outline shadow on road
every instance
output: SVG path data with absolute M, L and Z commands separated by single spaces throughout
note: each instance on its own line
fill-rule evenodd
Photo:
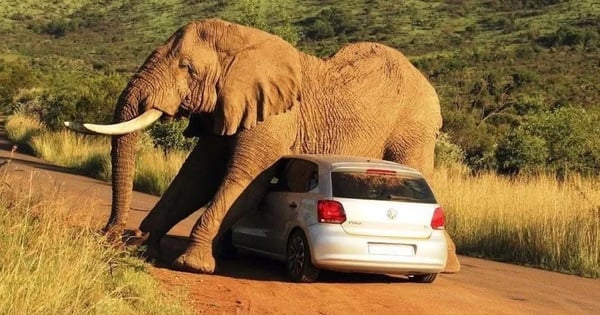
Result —
M 242 252 L 229 257 L 218 260 L 215 274 L 232 278 L 263 281 L 289 282 L 284 263 L 263 257 Z M 340 284 L 349 283 L 397 283 L 408 282 L 407 277 L 357 273 L 342 273 L 322 270 L 318 279 L 318 283 L 335 283 Z M 161 245 L 163 260 L 154 264 L 156 267 L 169 269 L 173 261 L 185 251 L 189 241 L 187 237 L 168 235 L 162 239 Z

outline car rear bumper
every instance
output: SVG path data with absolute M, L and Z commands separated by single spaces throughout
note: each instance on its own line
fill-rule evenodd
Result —
M 337 271 L 396 274 L 416 274 L 437 273 L 443 271 L 447 258 L 447 245 L 443 231 L 435 231 L 428 239 L 418 239 L 360 236 L 350 235 L 344 232 L 341 226 L 333 224 L 316 224 L 309 227 L 307 235 L 309 241 L 312 257 L 312 264 L 319 268 Z M 374 244 L 377 246 L 382 245 L 388 245 L 392 247 L 398 247 L 404 250 L 397 252 L 375 252 L 369 248 Z M 404 249 L 412 247 L 412 251 L 405 252 Z

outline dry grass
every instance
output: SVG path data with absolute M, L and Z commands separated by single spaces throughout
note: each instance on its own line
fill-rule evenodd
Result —
M 8 138 L 15 143 L 25 144 L 35 135 L 39 133 L 43 130 L 42 124 L 37 120 L 28 116 L 21 114 L 16 114 L 11 116 L 6 120 L 5 124 L 5 128 Z
M 589 179 L 573 176 L 561 182 L 557 181 L 554 177 L 544 175 L 519 178 L 507 178 L 488 173 L 471 177 L 463 168 L 443 168 L 437 170 L 432 183 L 440 203 L 444 206 L 449 218 L 448 228 L 455 241 L 460 252 L 464 254 L 488 258 L 592 277 L 600 277 L 600 181 L 596 178 Z
M 54 132 L 47 131 L 37 120 L 21 114 L 16 114 L 9 117 L 6 123 L 7 135 L 13 142 L 24 145 L 29 148 L 33 154 L 53 164 L 79 170 L 88 175 L 104 180 L 110 180 L 111 173 L 110 156 L 110 137 L 82 135 L 68 131 Z M 138 149 L 134 186 L 136 190 L 159 195 L 164 192 L 180 168 L 187 156 L 187 152 L 170 152 L 166 154 L 161 150 L 153 147 L 149 139 L 143 136 Z
M 44 131 L 32 137 L 28 143 L 38 157 L 58 165 L 74 169 L 82 170 L 86 173 L 98 174 L 98 177 L 105 180 L 110 178 L 110 139 L 106 137 L 90 136 L 82 135 L 66 131 L 54 132 Z M 99 169 L 94 170 L 94 167 Z
M 53 187 L 41 194 L 33 194 L 26 188 L 19 191 L 16 179 L 12 180 L 4 174 L 0 178 L 0 247 L 3 253 L 0 257 L 0 314 L 186 314 L 185 308 L 174 297 L 160 292 L 158 284 L 146 270 L 147 265 L 124 250 L 107 244 L 104 238 L 88 225 L 79 222 L 76 228 L 72 225 L 74 212 L 64 202 L 61 192 Z
M 181 152 L 177 151 L 173 152 L 165 153 L 158 149 L 153 148 L 149 150 L 144 150 L 138 154 L 134 184 L 134 189 L 157 195 L 162 194 L 166 189 L 181 167 L 188 154 L 187 152 Z

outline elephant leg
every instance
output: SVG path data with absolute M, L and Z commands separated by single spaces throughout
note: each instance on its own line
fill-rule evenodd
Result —
M 428 179 L 432 177 L 434 166 L 434 154 L 436 137 L 434 132 L 427 133 L 423 130 L 416 131 L 419 127 L 410 128 L 410 126 L 404 126 L 404 128 L 398 130 L 388 139 L 383 158 L 401 164 L 417 169 Z
M 199 273 L 213 273 L 216 264 L 213 252 L 219 240 L 218 235 L 223 232 L 244 213 L 256 205 L 264 193 L 270 178 L 265 175 L 280 157 L 290 152 L 290 145 L 284 145 L 293 142 L 293 132 L 288 130 L 290 123 L 285 126 L 275 127 L 273 131 L 258 127 L 245 131 L 240 137 L 223 181 L 215 197 L 202 216 L 195 225 L 190 235 L 190 244 L 186 250 L 174 263 L 174 268 L 181 270 Z M 270 123 L 277 120 L 273 119 Z
M 406 134 L 412 134 L 407 131 L 401 131 L 391 137 L 389 143 L 384 152 L 384 159 L 392 161 L 412 167 L 421 171 L 427 179 L 431 179 L 433 174 L 434 165 L 435 135 L 420 135 L 414 138 L 407 138 Z M 459 271 L 461 267 L 456 252 L 456 245 L 446 230 L 445 235 L 448 246 L 447 261 L 444 273 L 455 273 Z
M 190 154 L 180 170 L 161 198 L 140 225 L 140 229 L 147 237 L 148 252 L 149 256 L 159 256 L 160 241 L 171 228 L 194 212 L 207 204 L 214 196 L 224 176 L 227 163 L 230 157 L 229 142 L 228 138 L 212 136 L 207 136 L 198 138 L 198 144 Z
M 242 169 L 230 170 L 224 180 L 224 182 L 215 198 L 195 225 L 190 235 L 190 244 L 185 252 L 174 263 L 175 269 L 199 273 L 213 273 L 216 265 L 213 253 L 217 248 L 219 241 L 218 236 L 224 232 L 247 211 L 257 206 L 266 189 L 269 180 L 264 180 L 265 177 L 254 174 Z M 260 166 L 261 169 L 267 169 L 271 165 L 276 162 L 280 155 L 279 154 Z M 259 184 L 250 184 L 250 182 L 257 183 Z

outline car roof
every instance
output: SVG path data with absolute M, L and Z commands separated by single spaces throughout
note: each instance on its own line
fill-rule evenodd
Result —
M 421 174 L 418 171 L 405 165 L 400 164 L 390 161 L 365 157 L 340 155 L 328 154 L 298 154 L 294 155 L 287 155 L 282 158 L 295 158 L 307 160 L 315 163 L 323 167 L 333 170 L 339 168 L 373 168 L 388 169 L 410 173 Z

